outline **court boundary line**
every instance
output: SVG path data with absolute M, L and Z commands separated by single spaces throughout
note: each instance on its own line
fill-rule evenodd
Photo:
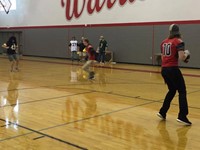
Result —
M 3 139 L 0 140 L 0 142 L 8 140 L 17 138 L 23 136 L 34 133 L 36 133 L 45 137 L 48 137 L 49 138 L 65 144 L 69 145 L 73 147 L 75 147 L 82 150 L 88 150 L 88 149 L 72 143 L 61 139 L 55 137 L 45 133 L 41 132 L 40 131 L 42 130 L 38 130 L 38 131 L 27 127 L 19 124 L 14 123 L 9 121 L 9 124 L 17 125 L 19 127 L 23 129 L 25 129 L 32 132 L 16 136 Z M 1 118 L 0 119 L 1 121 L 5 122 L 7 121 Z
M 88 89 L 72 88 L 69 89 L 84 90 L 87 90 L 87 92 L 74 93 L 74 94 L 60 96 L 48 98 L 35 100 L 26 102 L 19 103 L 20 105 L 32 103 L 36 103 L 42 101 L 54 100 L 62 98 L 74 96 L 79 95 L 85 94 L 98 93 L 102 93 L 111 95 L 124 97 L 129 98 L 134 98 L 143 100 L 153 102 L 157 102 L 165 100 L 163 99 L 165 98 L 157 100 L 156 100 L 144 98 L 140 98 L 140 96 L 131 96 L 119 94 L 111 92 L 106 92 L 94 90 Z M 196 93 L 200 91 L 200 90 L 194 90 L 196 91 L 188 92 L 187 93 L 187 94 Z M 2 107 L 7 107 L 12 106 L 17 104 L 13 104 L 9 105 L 1 106 Z M 200 108 L 196 107 L 187 106 L 190 108 L 196 109 L 200 109 Z M 56 87 L 61 85 L 57 85 L 54 87 Z M 177 97 L 178 97 L 178 95 L 174 96 Z M 178 105 L 176 104 L 171 104 L 174 105 Z M 45 86 L 43 87 L 47 87 L 49 86 Z M 52 87 L 51 85 L 50 87 Z M 36 89 L 35 87 L 34 89 Z M 66 89 L 65 87 L 64 89 Z M 68 89 L 70 88 L 66 88 Z
M 103 116 L 109 114 L 116 113 L 114 112 L 119 112 L 125 110 L 131 109 L 135 107 L 138 107 L 146 105 L 153 103 L 158 102 L 158 101 L 151 100 L 153 101 L 146 103 L 136 106 L 138 105 L 135 105 L 131 107 L 124 108 L 114 111 L 109 112 L 102 114 L 96 116 L 96 115 L 92 117 L 89 117 L 83 118 L 79 120 L 77 120 L 73 122 L 70 123 L 73 123 L 83 121 L 98 117 Z M 47 134 L 41 132 L 43 136 L 48 135 L 50 139 L 52 136 L 52 139 L 60 141 L 58 140 L 60 139 Z M 36 133 L 44 130 L 38 130 L 40 131 L 34 130 L 32 129 L 25 126 L 21 126 L 20 124 L 19 128 L 20 126 L 26 128 L 28 129 L 26 130 L 30 129 L 33 130 L 31 133 Z M 90 92 L 87 93 L 97 92 L 101 92 L 99 91 L 92 91 Z M 137 97 L 131 97 L 134 98 L 138 98 L 139 100 L 139 96 L 135 96 Z M 106 94 L 110 94 L 114 95 L 113 93 L 109 93 L 109 92 Z M 68 95 L 64 97 L 72 96 L 74 95 Z M 126 95 L 117 95 L 120 96 L 128 96 Z M 134 69 L 130 69 L 134 71 L 136 70 Z M 65 140 L 61 140 L 60 142 L 64 141 Z M 117 69 L 121 70 L 122 69 L 116 68 Z M 139 70 L 139 72 L 143 72 L 141 71 Z M 43 87 L 47 87 L 49 86 L 45 86 Z M 78 93 L 78 95 L 80 94 L 82 93 Z M 2 121 L 1 117 L 0 120 Z M 198 89 L 197 93 L 199 91 Z M 195 92 L 190 92 L 193 93 Z M 57 98 L 52 98 L 55 99 Z M 84 94 L 83 92 L 82 94 Z M 51 97 L 50 99 L 52 99 Z M 48 100 L 47 98 L 46 100 Z M 39 101 L 41 101 L 40 99 Z M 13 122 L 12 124 L 14 124 Z M 5 123 L 5 120 L 4 121 Z M 35 131 L 37 132 L 34 132 Z M 57 139 L 54 139 L 55 138 Z
M 47 134 L 40 132 L 43 131 L 59 127 L 64 126 L 78 122 L 84 121 L 95 118 L 118 112 L 130 109 L 142 106 L 155 103 L 159 102 L 161 100 L 151 100 L 153 101 L 148 101 L 148 102 L 132 106 L 127 107 L 112 111 L 89 117 L 84 118 L 77 120 L 62 124 L 46 128 L 38 130 L 38 131 L 21 125 L 17 124 L 17 126 L 21 127 L 23 129 L 27 129 L 27 130 L 32 132 L 28 133 L 17 136 L 9 138 L 10 139 L 16 138 L 20 136 L 23 136 L 28 134 L 35 133 L 42 135 L 42 136 L 50 138 L 63 143 L 67 144 L 71 146 L 76 147 L 83 150 L 87 150 L 87 148 L 81 147 L 72 143 L 68 142 L 63 140 Z M 134 96 L 136 97 L 130 97 L 133 98 L 147 100 L 147 99 L 140 98 L 139 96 Z M 0 118 L 1 121 L 6 122 L 4 119 Z M 16 126 L 16 123 L 13 123 L 9 121 L 10 124 L 15 124 Z M 9 139 L 2 139 L 4 140 L 0 140 L 0 141 L 4 141 Z M 113 96 L 113 93 L 109 93 L 109 92 L 106 94 L 112 94 Z M 116 96 L 120 96 L 124 97 L 123 95 L 118 95 Z M 175 106 L 177 106 L 176 103 Z M 90 93 L 92 93 L 91 91 Z
M 57 127 L 64 126 L 69 124 L 73 124 L 74 123 L 83 121 L 91 119 L 98 117 L 104 116 L 109 114 L 113 114 L 114 113 L 119 112 L 130 109 L 135 108 L 142 106 L 149 105 L 149 104 L 158 103 L 158 102 L 161 103 L 160 101 L 162 100 L 152 100 L 147 101 L 148 100 L 146 99 L 141 98 L 138 96 L 133 97 L 131 98 L 140 99 L 148 102 L 141 103 L 143 104 L 134 105 L 116 110 L 104 113 L 97 115 L 96 115 L 89 117 L 84 118 L 77 120 L 62 124 L 55 126 L 51 126 L 53 127 L 45 128 L 38 131 L 44 131 L 50 129 L 56 128 Z M 178 104 L 171 104 L 173 105 L 177 107 L 178 107 Z M 123 98 L 123 95 L 119 95 L 122 96 Z M 200 109 L 200 108 L 196 108 L 199 109 Z
M 133 71 L 140 72 L 149 73 L 153 73 L 157 74 L 162 72 L 159 71 L 150 70 L 138 69 L 130 69 L 128 68 L 114 67 L 111 68 L 107 66 L 95 66 L 93 67 L 98 68 L 113 69 L 118 70 Z M 63 64 L 72 65 L 71 63 L 65 62 L 67 63 L 61 62 L 53 62 L 49 61 L 37 60 L 33 60 L 23 59 L 21 60 L 29 61 L 44 62 L 48 63 L 52 63 Z M 195 77 L 200 77 L 200 75 L 190 74 L 185 73 L 182 75 L 186 76 Z M 84 64 L 79 65 L 81 64 L 72 64 L 77 66 L 81 66 Z M 149 66 L 155 66 L 153 65 L 146 65 Z M 135 65 L 137 64 L 132 64 Z M 192 68 L 187 68 L 190 69 Z M 140 65 L 142 65 L 141 63 Z M 160 67 L 161 69 L 161 66 Z
M 118 70 L 133 71 L 137 72 L 152 73 L 159 74 L 162 72 L 158 71 L 151 70 L 139 69 L 130 69 L 128 68 L 114 67 L 111 68 L 107 66 L 93 66 L 96 68 L 100 68 L 111 69 Z M 21 60 L 28 61 L 37 62 L 52 63 L 67 65 L 72 65 L 71 63 L 65 62 L 61 62 L 53 61 L 55 62 L 51 61 L 47 60 L 48 61 L 42 60 L 34 60 L 21 58 Z M 194 74 L 183 73 L 182 72 L 183 76 L 195 77 L 200 78 L 200 75 Z M 152 67 L 155 65 L 147 64 L 132 64 L 135 65 L 141 65 L 152 66 Z M 72 64 L 77 66 L 81 66 L 84 64 Z M 48 58 L 44 57 L 47 59 L 54 59 L 56 58 L 52 58 L 46 57 Z M 188 66 L 188 69 L 200 69 L 198 68 L 189 68 Z M 183 67 L 179 66 L 179 68 L 185 68 L 187 67 Z M 40 57 L 36 57 L 41 59 L 43 58 Z M 57 59 L 59 59 L 58 57 Z M 161 69 L 161 66 L 160 67 Z

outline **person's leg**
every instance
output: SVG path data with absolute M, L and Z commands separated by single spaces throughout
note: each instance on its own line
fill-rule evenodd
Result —
M 83 52 L 79 52 L 79 57 L 80 61 L 83 61 Z
M 102 63 L 105 63 L 105 52 L 103 52 L 102 55 Z
M 185 83 L 183 76 L 180 70 L 177 70 L 177 77 L 176 84 L 178 85 L 179 101 L 179 112 L 177 121 L 181 122 L 187 125 L 191 125 L 192 123 L 187 119 L 188 111 L 187 95 Z
M 74 51 L 71 51 L 71 60 L 73 63 L 74 59 Z
M 90 72 L 89 68 L 92 63 L 92 60 L 90 60 L 86 61 L 86 62 L 82 67 L 83 70 L 89 73 L 90 73 Z
M 93 60 L 89 60 L 83 65 L 82 69 L 87 72 L 88 72 L 89 76 L 88 74 L 88 79 L 93 79 L 94 77 L 95 72 L 94 74 L 94 72 L 89 70 L 89 69 L 93 62 Z
M 93 79 L 95 74 L 95 72 L 90 70 L 89 75 L 89 79 Z M 95 61 L 96 60 L 92 60 L 91 64 L 89 65 L 92 66 L 93 66 L 93 65 Z
M 76 61 L 77 59 L 78 63 L 80 61 L 79 54 L 78 55 L 77 51 L 74 52 L 75 57 L 74 57 Z
M 18 72 L 19 68 L 19 55 L 18 54 L 14 54 L 13 57 L 15 61 L 15 68 Z
M 166 84 L 167 84 L 169 90 L 165 97 L 163 104 L 159 112 L 163 117 L 164 118 L 166 118 L 167 111 L 169 110 L 171 102 L 173 99 L 176 93 L 176 85 L 174 83 L 175 76 L 174 75 L 172 71 L 173 70 L 166 68 L 168 69 L 162 69 L 162 75 Z
M 98 61 L 100 64 L 101 60 L 101 55 L 102 55 L 100 51 L 98 54 Z
M 11 72 L 14 71 L 15 60 L 14 59 L 13 55 L 8 55 L 8 58 L 11 64 L 10 70 Z

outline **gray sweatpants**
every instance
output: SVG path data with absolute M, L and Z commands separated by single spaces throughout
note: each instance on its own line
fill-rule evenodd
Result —
M 86 61 L 86 62 L 82 67 L 83 70 L 89 73 L 91 72 L 89 68 L 90 68 L 90 66 L 96 61 L 94 60 L 90 60 Z

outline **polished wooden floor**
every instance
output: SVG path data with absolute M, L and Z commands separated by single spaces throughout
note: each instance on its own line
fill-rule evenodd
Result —
M 10 72 L 10 65 L 7 58 L 1 56 L 0 61 L 0 94 L 1 98 L 0 107 L 0 150 L 99 150 L 200 150 L 200 69 L 181 69 L 185 79 L 187 87 L 189 108 L 189 113 L 188 117 L 194 125 L 190 126 L 184 126 L 176 121 L 177 115 L 179 109 L 177 95 L 174 99 L 165 121 L 161 121 L 156 115 L 163 101 L 167 88 L 162 79 L 160 73 L 160 67 L 156 66 L 133 65 L 123 64 L 106 65 L 102 67 L 92 67 L 96 73 L 95 80 L 91 81 L 87 80 L 87 74 L 81 70 L 81 64 L 76 62 L 72 65 L 70 60 L 26 57 L 23 57 L 20 62 L 20 72 Z

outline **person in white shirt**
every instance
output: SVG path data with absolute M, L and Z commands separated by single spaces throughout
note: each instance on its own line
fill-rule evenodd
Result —
M 78 46 L 78 42 L 75 37 L 76 36 L 72 37 L 72 39 L 69 44 L 69 49 L 71 53 L 71 58 L 72 62 L 75 60 L 79 60 L 77 56 Z

